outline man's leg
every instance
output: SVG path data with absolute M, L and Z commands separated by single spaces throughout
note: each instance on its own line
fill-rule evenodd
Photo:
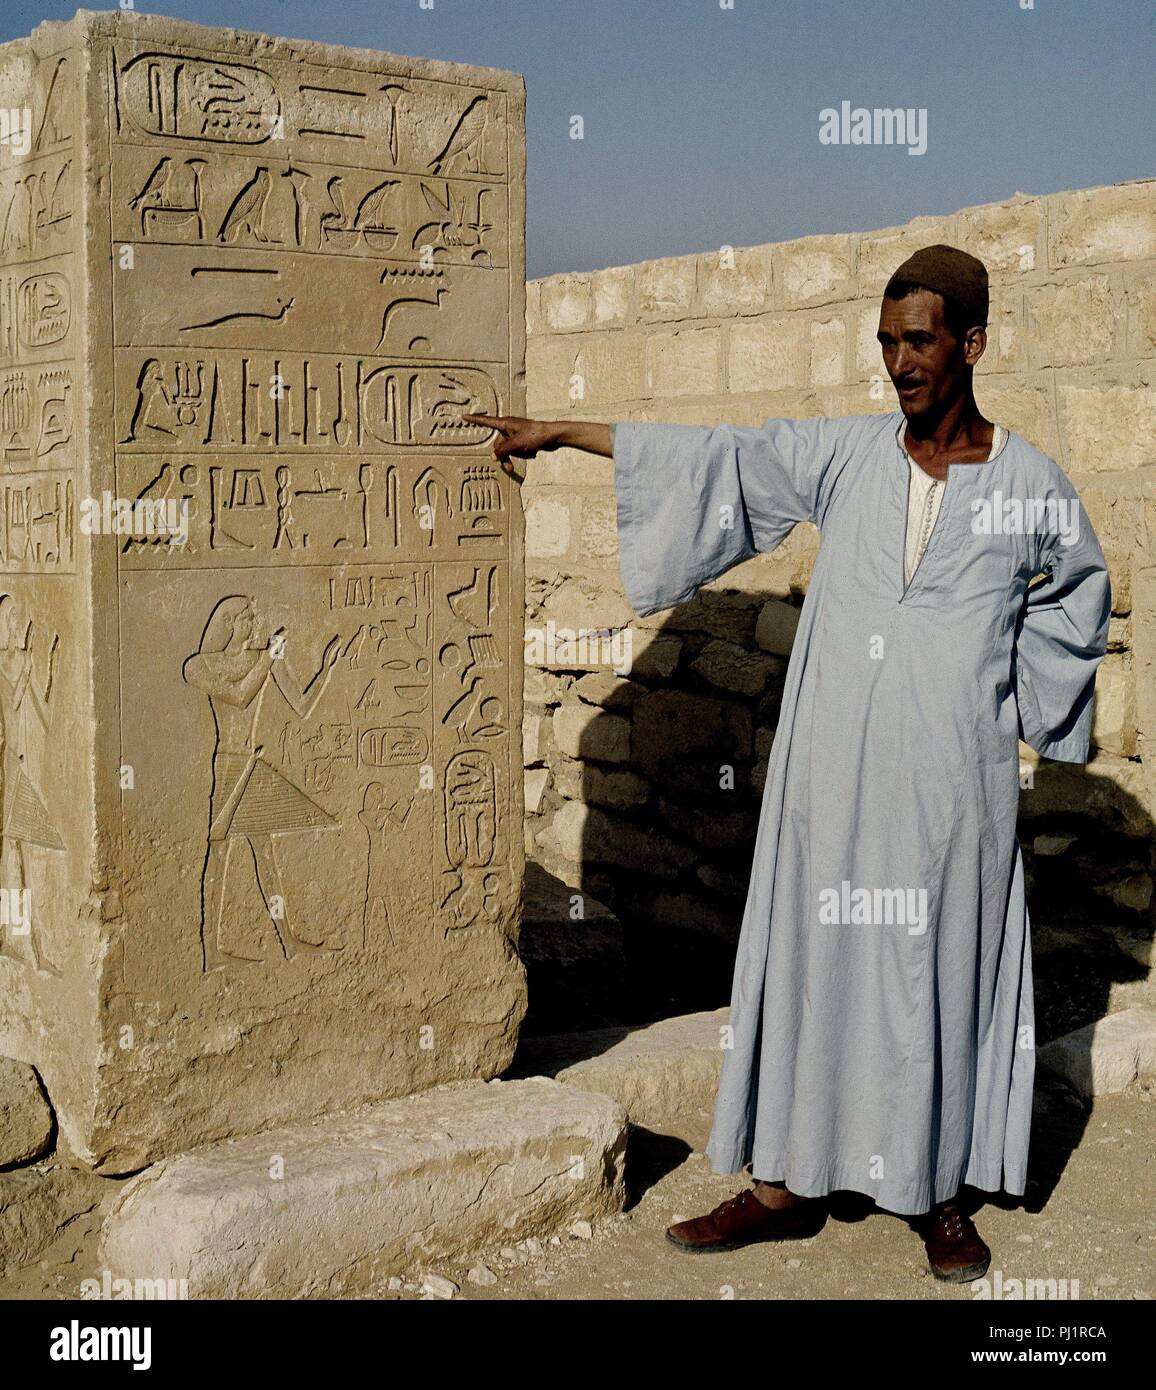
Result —
M 791 1209 L 807 1202 L 821 1200 L 802 1197 L 790 1192 L 783 1182 L 768 1182 L 754 1178 L 754 1193 L 764 1205 L 773 1210 L 782 1210 Z

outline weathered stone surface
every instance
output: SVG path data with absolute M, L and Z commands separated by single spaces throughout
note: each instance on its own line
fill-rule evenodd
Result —
M 1029 291 L 1027 298 L 1029 328 L 1034 364 L 1039 367 L 1080 365 L 1103 360 L 1112 356 L 1115 343 L 1124 333 L 1124 307 L 1115 301 L 1109 275 L 1095 274 L 1057 284 L 1042 285 Z
M 1134 1081 L 1156 1079 L 1156 1009 L 1132 1008 L 1113 1014 L 1042 1046 L 1038 1054 L 1041 1065 L 1064 1078 L 1079 1094 L 1089 1097 L 1121 1091 Z
M 571 504 L 566 498 L 534 497 L 527 505 L 525 512 L 526 534 L 526 555 L 530 558 L 547 558 L 567 555 L 571 544 Z
M 1156 434 L 1156 392 L 1151 385 L 1141 382 L 1061 382 L 1058 386 L 1059 419 L 1064 435 L 1067 471 L 1071 472 L 1117 470 L 1141 467 L 1153 461 L 1152 439 Z
M 801 610 L 795 606 L 772 599 L 760 610 L 755 631 L 755 639 L 759 647 L 766 651 L 777 655 L 790 657 Z
M 1156 257 L 1156 183 L 1150 180 L 1116 186 L 1054 195 L 1048 199 L 1049 254 L 1052 267 L 1060 267 Z
M 536 863 L 527 863 L 524 912 L 519 951 L 526 966 L 531 1003 L 521 1036 L 599 1026 L 621 1017 L 629 1009 L 623 927 L 614 913 L 585 889 L 566 884 Z M 526 1042 L 521 1042 L 511 1073 L 526 1076 L 537 1070 L 519 1071 L 517 1064 Z
M 357 1292 L 420 1262 L 468 1257 L 482 1248 L 560 1230 L 576 1219 L 595 1219 L 622 1208 L 626 1114 L 613 1099 L 537 1077 L 522 1081 L 456 1084 L 318 1123 L 273 1130 L 168 1158 L 131 1181 L 106 1220 L 101 1258 L 116 1277 L 186 1278 L 191 1298 L 294 1298 Z
M 538 814 L 543 808 L 544 797 L 549 778 L 549 771 L 543 767 L 538 769 L 527 769 L 524 780 L 525 796 L 525 808 L 527 815 Z
M 578 702 L 561 705 L 553 716 L 553 730 L 557 747 L 570 757 L 613 762 L 626 762 L 630 755 L 630 721 L 619 715 L 610 714 L 597 707 Z
M 643 805 L 649 800 L 650 790 L 647 781 L 634 771 L 610 769 L 590 763 L 568 759 L 560 759 L 554 769 L 555 786 L 561 795 L 570 799 L 613 808 L 629 809 Z
M 0 941 L 0 1050 L 35 1063 L 72 1151 L 103 1171 L 126 1171 L 173 1150 L 462 1077 L 494 1075 L 509 1062 L 526 999 L 514 942 L 523 853 L 521 766 L 522 515 L 518 487 L 493 463 L 490 431 L 460 423 L 462 410 L 524 412 L 524 81 L 512 73 L 210 28 L 130 11 L 84 12 L 0 49 L 5 103 L 31 110 L 35 146 L 17 168 L 7 142 L 0 149 L 3 302 L 25 284 L 23 326 L 1 314 L 6 371 L 5 464 L 22 475 L 8 490 L 30 509 L 21 540 L 6 532 L 0 630 L 5 748 L 5 861 L 18 849 L 33 906 L 32 934 Z M 151 529 L 115 533 L 112 501 L 152 503 Z
M 983 261 L 992 277 L 1004 275 L 1015 278 L 1035 270 L 1043 226 L 1043 201 L 1037 198 L 1018 198 L 1008 202 L 985 205 L 965 210 L 958 215 L 955 244 Z
M 581 500 L 580 553 L 591 560 L 609 560 L 618 556 L 617 519 L 617 505 L 613 492 L 606 496 L 585 495 Z
M 596 328 L 622 327 L 631 322 L 633 313 L 633 298 L 636 274 L 633 266 L 607 268 L 592 273 L 593 323 Z
M 631 673 L 643 678 L 660 680 L 669 677 L 677 666 L 683 647 L 683 641 L 676 633 L 635 631 L 633 635 Z
M 732 325 L 728 333 L 727 373 L 729 390 L 736 392 L 766 390 L 805 386 L 808 379 L 808 333 L 807 324 L 788 314 L 768 316 Z
M 751 652 L 736 643 L 714 639 L 706 645 L 698 657 L 690 663 L 690 668 L 712 684 L 722 689 L 744 695 L 761 695 L 773 673 L 779 666 L 775 659 L 760 652 Z
M 720 388 L 722 356 L 721 337 L 719 328 L 690 328 L 669 332 L 654 332 L 646 339 L 646 394 L 657 396 L 712 395 Z
M 854 298 L 855 291 L 853 264 L 854 254 L 850 237 L 845 235 L 815 236 L 782 243 L 773 248 L 773 262 L 775 269 L 776 296 L 784 308 L 796 308 Z
M 42 1155 L 49 1145 L 53 1128 L 53 1116 L 35 1069 L 28 1064 L 0 1056 L 0 1169 L 30 1162 Z
M 541 296 L 541 308 L 544 325 L 549 332 L 570 332 L 586 328 L 590 322 L 591 304 L 590 276 L 582 274 L 567 274 L 550 278 L 542 283 Z
M 643 870 L 653 876 L 671 878 L 694 862 L 694 853 L 652 829 L 639 827 L 596 807 L 570 800 L 558 810 L 548 828 L 536 841 L 564 861 L 575 864 L 598 863 Z
M 581 340 L 572 371 L 571 391 L 572 399 L 586 409 L 601 408 L 640 397 L 643 393 L 645 354 L 645 341 L 642 335 L 617 333 L 609 334 L 590 334 Z
M 845 363 L 846 349 L 846 325 L 842 318 L 816 320 L 810 324 L 810 338 L 809 379 L 813 384 L 821 386 L 841 385 L 846 379 Z
M 563 1083 L 609 1096 L 624 1106 L 631 1124 L 694 1141 L 699 1140 L 703 1115 L 712 1112 L 721 1069 L 728 1009 L 679 1016 L 622 1035 L 621 1029 L 536 1038 L 519 1053 L 519 1065 L 535 1067 Z
M 770 280 L 769 258 L 765 247 L 743 248 L 725 247 L 716 252 L 703 254 L 698 260 L 697 291 L 699 313 L 706 317 L 726 317 L 760 312 L 766 305 Z
M 913 219 L 902 228 L 888 229 L 861 236 L 858 246 L 859 289 L 861 294 L 881 293 L 887 281 L 901 263 L 918 249 L 928 245 L 953 241 L 945 218 L 922 216 Z
M 1097 747 L 1125 757 L 1132 757 L 1136 751 L 1136 727 L 1135 686 L 1130 660 L 1121 655 L 1108 655 L 1102 662 L 1097 672 L 1092 740 Z
M 696 280 L 696 258 L 692 256 L 675 258 L 664 258 L 643 262 L 638 268 L 638 297 L 640 318 L 645 321 L 660 321 L 688 317 L 693 302 Z
M 636 682 L 618 677 L 608 672 L 594 672 L 583 676 L 576 681 L 573 688 L 580 699 L 590 704 L 616 710 L 629 709 L 640 696 L 645 693 L 645 688 Z
M 53 1164 L 46 1167 L 36 1166 L 0 1174 L 0 1276 L 38 1260 L 69 1224 L 119 1195 L 119 1185 L 83 1170 Z
M 681 759 L 692 753 L 718 752 L 740 757 L 750 755 L 752 736 L 751 716 L 748 707 L 730 704 L 676 690 L 653 691 L 637 702 L 634 713 L 633 755 L 643 768 Z

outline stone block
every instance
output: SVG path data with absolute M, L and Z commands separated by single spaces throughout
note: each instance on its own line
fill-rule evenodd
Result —
M 809 378 L 813 384 L 822 386 L 841 385 L 846 379 L 845 363 L 846 351 L 846 326 L 842 318 L 827 319 L 810 323 L 810 355 Z
M 1061 378 L 1057 386 L 1059 417 L 1064 443 L 1064 465 L 1068 472 L 1116 471 L 1142 467 L 1156 461 L 1156 389 L 1144 382 L 1106 381 L 1066 381 Z
M 1039 1049 L 1038 1059 L 1043 1067 L 1066 1080 L 1080 1094 L 1088 1098 L 1121 1091 L 1136 1081 L 1156 1079 L 1156 1010 L 1138 1007 L 1120 1011 L 1044 1045 Z
M 524 776 L 525 802 L 525 810 L 527 815 L 537 815 L 543 810 L 545 793 L 549 779 L 549 771 L 545 767 L 536 769 L 527 769 Z
M 38 1262 L 53 1243 L 77 1218 L 98 1210 L 103 1202 L 110 1202 L 119 1192 L 119 1185 L 111 1180 L 99 1177 L 86 1170 L 53 1164 L 45 1166 L 38 1165 L 0 1174 L 0 1277 L 22 1267 Z
M 861 236 L 858 243 L 858 278 L 860 295 L 881 294 L 887 282 L 898 266 L 917 250 L 930 245 L 944 243 L 953 244 L 949 219 L 927 216 L 914 218 L 902 228 L 888 229 Z
M 644 393 L 645 339 L 640 335 L 606 331 L 581 338 L 572 373 L 572 397 L 574 405 L 589 410 L 640 398 Z
M 0 1169 L 31 1162 L 46 1152 L 53 1133 L 53 1115 L 35 1070 L 28 1064 L 0 1056 Z
M 697 287 L 699 315 L 705 317 L 729 317 L 762 312 L 767 305 L 770 283 L 769 247 L 739 248 L 727 247 L 698 257 Z
M 591 287 L 590 276 L 585 274 L 560 274 L 541 281 L 541 315 L 544 329 L 549 332 L 563 333 L 580 331 L 589 327 L 591 319 Z
M 554 736 L 558 749 L 572 758 L 617 762 L 629 761 L 630 754 L 630 723 L 628 719 L 581 702 L 560 705 L 553 717 Z
M 1127 349 L 1131 356 L 1147 358 L 1156 357 L 1156 275 L 1147 272 L 1125 281 L 1125 294 L 1128 316 L 1128 330 Z
M 776 600 L 769 600 L 760 610 L 755 631 L 755 639 L 761 650 L 785 657 L 790 657 L 799 621 L 801 610 L 793 605 Z
M 1091 741 L 1097 747 L 1124 757 L 1133 757 L 1136 752 L 1136 715 L 1135 684 L 1131 661 L 1122 655 L 1108 655 L 1101 663 L 1096 676 L 1095 703 Z
M 611 1097 L 624 1107 L 632 1125 L 695 1142 L 702 1142 L 701 1123 L 712 1114 L 721 1070 L 728 1010 L 722 1009 L 670 1018 L 621 1035 L 621 1029 L 534 1038 L 519 1055 L 518 1066 L 536 1068 L 565 1084 Z
M 1028 333 L 1033 364 L 1038 367 L 1083 365 L 1108 361 L 1124 346 L 1124 307 L 1115 300 L 1108 274 L 1094 274 L 1060 283 L 1035 286 L 1027 291 Z
M 1149 180 L 1130 184 L 1055 194 L 1048 198 L 1049 262 L 1052 268 L 1156 258 L 1156 182 Z
M 581 699 L 589 704 L 611 709 L 630 709 L 638 697 L 645 693 L 645 688 L 636 682 L 605 672 L 595 672 L 583 676 L 574 683 L 574 691 Z
M 527 408 L 537 417 L 551 418 L 570 409 L 575 404 L 581 383 L 574 377 L 577 339 L 560 336 L 535 335 L 528 340 L 526 350 L 527 376 Z M 533 475 L 535 482 L 547 482 L 540 467 L 535 467 Z
M 617 502 L 612 492 L 609 496 L 585 494 L 580 501 L 579 555 L 586 560 L 614 560 L 618 557 Z
M 1019 278 L 1036 270 L 1042 241 L 1044 201 L 1037 198 L 1017 198 L 1011 201 L 980 206 L 961 211 L 957 216 L 956 245 L 983 261 L 991 278 Z
M 0 163 L 0 205 L 10 210 L 0 248 L 0 302 L 23 305 L 17 322 L 0 312 L 6 383 L 4 516 L 25 518 L 4 542 L 0 634 L 6 757 L 5 861 L 18 857 L 32 904 L 32 933 L 0 938 L 0 1052 L 28 1059 L 41 1075 L 67 1147 L 91 1168 L 125 1173 L 173 1151 L 505 1068 L 526 1006 L 524 975 L 513 946 L 522 874 L 521 645 L 524 612 L 521 495 L 491 459 L 492 432 L 460 421 L 463 410 L 524 413 L 524 80 L 513 73 L 208 27 L 131 11 L 84 11 L 0 48 L 0 82 L 8 102 L 33 112 L 34 147 L 18 168 Z
M 727 369 L 728 389 L 733 392 L 778 390 L 789 387 L 804 387 L 808 380 L 810 342 L 807 324 L 791 315 L 773 315 L 729 325 L 727 342 Z
M 976 396 L 980 409 L 991 419 L 1021 434 L 1032 444 L 1057 461 L 1061 461 L 1050 383 L 1034 379 L 984 375 L 976 378 Z
M 695 293 L 697 258 L 692 256 L 644 261 L 637 267 L 639 316 L 641 320 L 648 322 L 682 319 L 690 315 Z
M 761 652 L 751 652 L 736 643 L 716 639 L 708 642 L 700 654 L 690 664 L 690 668 L 713 685 L 736 694 L 751 696 L 762 694 L 771 676 L 781 665 Z
M 753 735 L 750 710 L 745 706 L 674 690 L 656 690 L 637 701 L 634 712 L 634 758 L 645 769 L 695 754 L 718 754 L 742 758 L 750 755 Z
M 280 1128 L 171 1157 L 131 1179 L 105 1221 L 101 1259 L 117 1278 L 185 1278 L 192 1299 L 249 1299 L 330 1297 L 375 1290 L 388 1277 L 434 1261 L 462 1259 L 489 1247 L 550 1234 L 579 1219 L 595 1220 L 621 1209 L 627 1119 L 615 1100 L 538 1077 L 517 1081 L 463 1082 L 308 1125 Z
M 525 553 L 529 559 L 551 558 L 568 555 L 571 543 L 571 508 L 568 500 L 539 495 L 527 500 L 525 508 Z
M 833 303 L 855 297 L 854 254 L 850 235 L 809 237 L 777 244 L 772 251 L 775 280 L 775 299 L 779 307 L 790 309 Z
M 689 395 L 712 395 L 720 389 L 722 355 L 720 329 L 711 327 L 667 332 L 654 332 L 646 339 L 646 394 L 658 397 Z
M 622 327 L 633 321 L 634 313 L 633 301 L 636 272 L 634 266 L 620 266 L 596 271 L 591 274 L 591 284 L 593 315 L 593 327 L 598 328 L 609 328 Z

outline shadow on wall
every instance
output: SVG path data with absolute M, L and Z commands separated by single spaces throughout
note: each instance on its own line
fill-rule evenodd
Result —
M 759 594 L 703 592 L 669 613 L 624 678 L 608 670 L 527 669 L 527 849 L 526 911 L 521 947 L 530 985 L 525 1037 L 593 1030 L 588 1050 L 595 1055 L 638 1026 L 666 1017 L 728 1005 L 735 949 L 750 873 L 763 786 L 801 593 L 784 602 Z M 1147 970 L 1153 938 L 1153 826 L 1137 795 L 1143 774 L 1138 760 L 1098 753 L 1089 766 L 1042 761 L 1021 765 L 1019 837 L 1025 865 L 1034 959 L 1037 1047 L 1129 1006 L 1156 1005 Z M 1084 1108 L 1037 1068 L 1037 1105 L 1045 1106 L 1049 1123 L 1036 1125 L 1033 1156 L 1035 1188 L 1049 1191 L 1085 1127 Z

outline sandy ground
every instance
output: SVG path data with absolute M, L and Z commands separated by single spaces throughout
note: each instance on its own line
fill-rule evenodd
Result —
M 540 1254 L 516 1252 L 525 1263 L 512 1264 L 495 1254 L 483 1261 L 498 1281 L 485 1288 L 469 1283 L 466 1268 L 437 1267 L 435 1272 L 460 1284 L 459 1298 L 513 1300 L 860 1299 L 975 1299 L 971 1287 L 940 1284 L 927 1270 L 922 1243 L 903 1219 L 876 1211 L 866 1199 L 838 1197 L 825 1229 L 816 1238 L 786 1243 L 765 1243 L 729 1253 L 685 1255 L 666 1242 L 663 1232 L 675 1221 L 704 1213 L 746 1184 L 740 1177 L 714 1175 L 700 1149 L 689 1153 L 685 1144 L 642 1134 L 631 1144 L 627 1177 L 632 1199 L 625 1213 L 598 1224 L 588 1240 L 565 1235 L 558 1247 L 545 1243 Z M 976 1225 L 993 1251 L 989 1280 L 999 1268 L 1004 1279 L 1078 1279 L 1080 1299 L 1149 1299 L 1156 1295 L 1156 1223 L 1153 1219 L 1156 1166 L 1156 1102 L 1144 1092 L 1102 1098 L 1087 1115 L 1057 1091 L 1039 1094 L 1033 1144 L 1033 1176 L 1022 1206 L 1007 1198 L 986 1202 L 975 1214 Z M 405 1299 L 431 1296 L 406 1288 L 382 1296 Z
M 470 1263 L 485 1268 L 495 1281 L 482 1287 L 467 1279 L 469 1265 L 415 1268 L 399 1288 L 381 1287 L 368 1297 L 402 1301 L 432 1297 L 420 1284 L 427 1271 L 459 1285 L 455 1297 L 473 1300 L 975 1299 L 971 1287 L 940 1284 L 926 1270 L 922 1244 L 903 1219 L 875 1211 L 864 1198 L 836 1197 L 832 1216 L 817 1238 L 782 1244 L 763 1243 L 736 1252 L 693 1255 L 681 1253 L 663 1238 L 668 1224 L 705 1212 L 746 1184 L 740 1176 L 715 1176 L 703 1155 L 685 1142 L 641 1131 L 632 1136 L 627 1165 L 628 1205 L 625 1212 L 596 1224 L 590 1235 L 557 1237 L 560 1243 L 493 1251 Z M 1156 1097 L 1142 1090 L 1103 1098 L 1086 1112 L 1061 1088 L 1038 1090 L 1029 1191 L 1021 1205 L 1010 1199 L 987 1200 L 974 1219 L 994 1254 L 989 1279 L 1052 1279 L 1078 1280 L 1080 1299 L 1148 1299 L 1156 1295 L 1156 1225 L 1152 1217 L 1156 1185 Z M 0 1283 L 0 1298 L 75 1298 L 80 1279 L 94 1269 L 97 1222 L 82 1216 L 62 1234 L 43 1261 Z

